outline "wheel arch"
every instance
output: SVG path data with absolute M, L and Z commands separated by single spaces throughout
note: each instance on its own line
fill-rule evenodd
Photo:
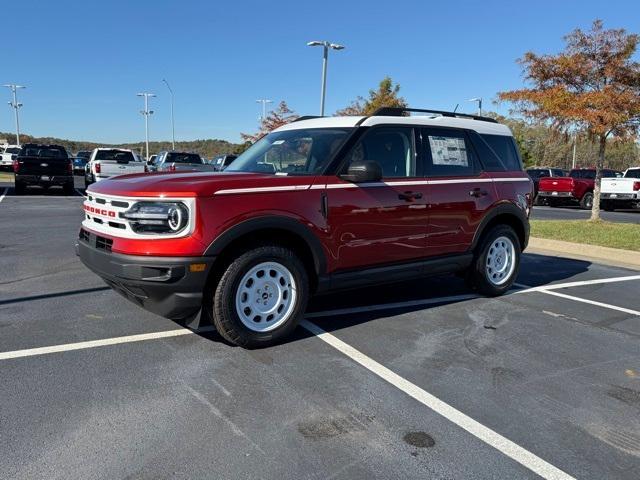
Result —
M 494 226 L 503 224 L 508 225 L 514 229 L 518 238 L 522 252 L 527 247 L 529 238 L 529 221 L 524 211 L 517 206 L 511 203 L 503 203 L 495 207 L 486 214 L 475 233 L 472 245 L 471 250 L 475 250 L 483 236 L 486 232 Z

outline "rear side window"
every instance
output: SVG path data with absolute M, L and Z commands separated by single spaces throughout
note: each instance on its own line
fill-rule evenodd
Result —
M 204 163 L 199 155 L 195 154 L 170 153 L 169 153 L 166 158 L 165 162 L 171 163 L 194 164 L 202 164 Z
M 518 171 L 522 170 L 522 166 L 513 137 L 502 135 L 481 134 L 480 136 L 490 147 L 501 161 L 508 171 Z
M 470 146 L 467 138 L 464 132 L 451 129 L 421 129 L 422 142 L 425 164 L 425 172 L 427 177 L 454 176 L 474 176 L 478 171 L 474 153 Z
M 561 177 L 565 176 L 565 172 L 563 170 L 559 169 L 552 169 L 553 175 L 554 176 Z
M 115 150 L 98 150 L 96 154 L 95 160 L 110 160 L 124 163 L 129 162 L 133 162 L 136 160 L 131 152 Z
M 636 169 L 632 170 L 628 170 L 625 175 L 625 178 L 640 178 L 640 169 Z

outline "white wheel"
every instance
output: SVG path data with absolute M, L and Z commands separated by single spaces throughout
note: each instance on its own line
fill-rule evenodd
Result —
M 288 268 L 278 262 L 264 262 L 254 266 L 244 275 L 238 286 L 235 296 L 236 313 L 244 326 L 254 332 L 268 332 L 277 328 L 288 320 L 294 310 L 298 293 L 294 276 Z
M 505 236 L 500 236 L 493 241 L 489 247 L 486 257 L 486 263 L 485 267 L 487 279 L 494 285 L 499 286 L 510 280 L 514 271 L 516 263 L 515 261 L 516 249 L 511 239 Z

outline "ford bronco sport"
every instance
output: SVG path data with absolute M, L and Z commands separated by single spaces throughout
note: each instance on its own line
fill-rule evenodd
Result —
M 81 260 L 118 292 L 145 309 L 192 326 L 212 322 L 224 339 L 247 348 L 270 345 L 291 332 L 303 315 L 311 293 L 405 280 L 432 274 L 459 273 L 481 294 L 493 296 L 507 292 L 517 275 L 522 250 L 527 246 L 533 185 L 523 170 L 517 148 L 509 129 L 489 118 L 427 110 L 384 108 L 369 117 L 304 117 L 269 133 L 240 156 L 223 172 L 158 173 L 147 175 L 127 175 L 94 184 L 88 189 L 83 222 L 76 247 Z M 420 112 L 422 116 L 406 116 L 410 112 Z

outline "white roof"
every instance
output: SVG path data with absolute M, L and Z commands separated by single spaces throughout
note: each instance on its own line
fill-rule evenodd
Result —
M 283 131 L 307 128 L 337 128 L 354 127 L 363 119 L 361 126 L 371 126 L 383 124 L 413 125 L 440 126 L 470 129 L 482 134 L 506 135 L 511 137 L 512 133 L 506 125 L 492 122 L 470 119 L 462 117 L 427 116 L 373 116 L 369 117 L 355 116 L 342 116 L 340 117 L 326 117 L 316 118 L 290 123 L 279 128 L 273 131 Z

